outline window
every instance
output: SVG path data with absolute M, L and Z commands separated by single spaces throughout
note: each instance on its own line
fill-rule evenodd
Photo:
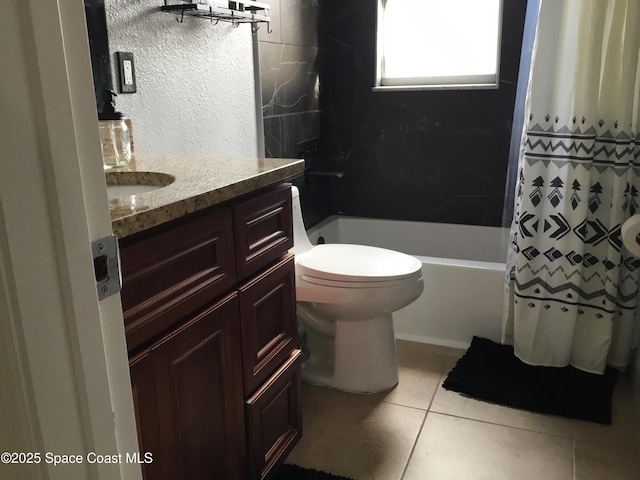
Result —
M 373 90 L 400 89 L 457 88 L 497 88 L 498 82 L 500 35 L 502 0 L 378 0 L 377 86 Z

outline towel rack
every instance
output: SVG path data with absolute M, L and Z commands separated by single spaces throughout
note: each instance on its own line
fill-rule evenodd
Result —
M 207 19 L 216 24 L 220 21 L 231 23 L 236 27 L 243 23 L 251 23 L 254 34 L 258 29 L 258 23 L 266 23 L 268 33 L 271 33 L 269 26 L 270 19 L 269 14 L 269 4 L 252 0 L 208 0 L 207 4 L 186 2 L 176 3 L 169 3 L 169 0 L 164 0 L 164 5 L 161 6 L 161 11 L 176 14 L 178 22 L 182 23 L 185 15 L 190 16 Z

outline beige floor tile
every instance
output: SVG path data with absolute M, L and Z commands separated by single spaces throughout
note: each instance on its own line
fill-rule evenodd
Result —
M 394 389 L 384 396 L 384 401 L 395 404 L 427 410 L 435 392 L 439 385 L 441 378 L 446 366 L 450 348 L 406 341 L 398 340 L 397 347 L 399 374 L 399 383 Z
M 570 438 L 572 433 L 571 420 L 563 417 L 541 414 L 512 408 L 477 400 L 443 388 L 440 384 L 434 398 L 430 411 L 512 427 L 563 436 Z M 445 376 L 455 365 L 457 358 L 452 354 L 445 372 Z
M 576 480 L 607 480 L 611 479 L 620 480 L 640 480 L 640 429 L 634 419 L 634 409 L 630 379 L 625 375 L 620 375 L 613 394 L 612 405 L 612 425 L 603 425 L 595 423 L 573 420 L 573 428 L 574 446 L 576 470 Z
M 503 480 L 573 480 L 572 439 L 438 414 L 429 412 L 409 463 L 403 480 L 423 480 L 427 479 L 448 480 L 478 480 L 482 479 Z
M 421 410 L 397 405 L 382 401 L 382 395 L 353 395 L 325 388 L 303 384 L 303 437 L 288 458 L 286 463 L 292 463 L 303 467 L 317 469 L 359 480 L 399 480 L 405 467 L 425 416 L 426 412 Z
M 633 420 L 634 416 L 634 407 L 632 395 L 632 388 L 630 378 L 625 375 L 619 375 L 618 380 L 614 389 L 612 400 L 612 425 L 604 425 L 591 422 L 572 420 L 573 433 L 573 438 L 580 440 L 591 440 L 596 439 L 613 443 L 620 442 L 635 442 L 638 447 L 638 454 L 640 457 L 640 429 Z
M 464 349 L 451 348 L 449 353 L 450 361 L 451 366 L 455 365 L 455 362 L 461 358 L 466 352 L 466 350 Z
M 609 439 L 596 438 L 588 440 L 574 440 L 575 470 L 575 480 L 640 480 L 640 443 L 627 441 L 620 439 L 613 441 Z

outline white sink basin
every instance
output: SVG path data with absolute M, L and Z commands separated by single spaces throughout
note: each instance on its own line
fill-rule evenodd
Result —
M 107 188 L 108 199 L 111 200 L 112 199 L 130 196 L 152 191 L 163 187 L 164 186 L 150 185 L 108 185 Z
M 106 173 L 106 178 L 108 199 L 111 200 L 133 196 L 159 189 L 171 184 L 176 179 L 172 175 L 156 172 L 136 172 L 123 171 L 121 172 L 110 172 Z

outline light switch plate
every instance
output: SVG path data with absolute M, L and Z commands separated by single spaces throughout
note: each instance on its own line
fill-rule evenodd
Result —
M 116 52 L 118 68 L 119 85 L 121 93 L 134 93 L 137 91 L 134 61 L 133 53 L 129 52 Z

